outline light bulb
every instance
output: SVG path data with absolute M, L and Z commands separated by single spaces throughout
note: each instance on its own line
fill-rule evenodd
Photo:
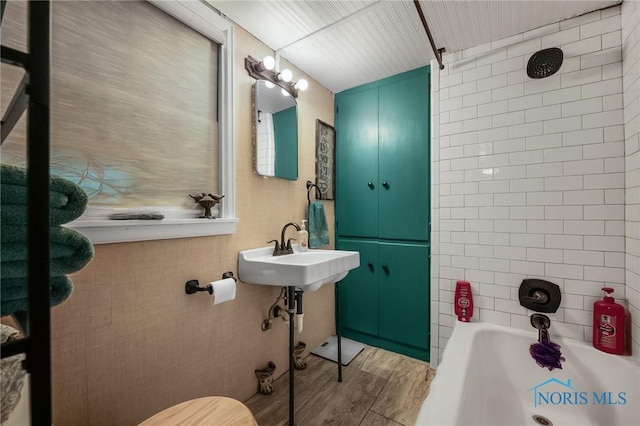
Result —
M 271 88 L 275 87 L 275 84 L 269 81 L 266 81 L 265 79 L 265 84 L 267 88 Z
M 306 79 L 300 79 L 294 86 L 296 90 L 304 91 L 305 90 L 308 88 L 308 83 Z
M 268 55 L 263 58 L 262 62 L 266 70 L 273 70 L 275 66 L 275 61 L 273 57 L 269 55 Z
M 286 96 L 290 96 L 290 94 L 283 88 L 281 88 L 281 94 L 286 97 Z
M 278 76 L 281 81 L 290 82 L 292 79 L 292 73 L 289 69 L 285 69 L 280 72 L 279 76 Z

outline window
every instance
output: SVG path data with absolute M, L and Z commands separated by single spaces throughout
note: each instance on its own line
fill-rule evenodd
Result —
M 232 233 L 235 229 L 233 169 L 233 148 L 231 90 L 232 26 L 203 3 L 154 1 L 149 2 L 57 2 L 53 4 L 51 126 L 51 172 L 78 183 L 90 195 L 90 207 L 83 217 L 68 225 L 88 235 L 94 243 L 159 239 Z M 202 211 L 188 195 L 202 192 L 224 194 L 216 220 L 198 219 Z M 142 207 L 162 211 L 166 218 L 161 221 L 112 221 L 108 216 L 125 208 L 138 209 Z M 3 161 L 19 165 L 20 143 L 8 139 L 3 146 Z

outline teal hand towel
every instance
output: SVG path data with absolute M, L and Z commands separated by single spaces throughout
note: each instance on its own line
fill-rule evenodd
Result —
M 314 248 L 329 245 L 329 237 L 328 226 L 324 209 L 322 202 L 317 200 L 310 203 L 308 209 L 308 217 L 309 247 Z
M 27 212 L 26 208 L 27 198 L 27 174 L 25 169 L 3 164 L 0 167 L 0 189 L 1 219 L 2 224 L 13 225 L 25 225 L 27 221 Z M 49 213 L 51 226 L 59 225 L 73 221 L 83 214 L 87 206 L 88 198 L 85 192 L 75 183 L 57 176 L 51 176 L 50 180 L 49 191 L 50 208 Z M 43 192 L 42 196 L 46 197 L 47 193 Z
M 91 259 L 94 253 L 93 246 L 87 237 L 75 230 L 62 227 L 50 227 L 50 274 L 56 276 L 75 272 L 83 268 Z M 3 223 L 0 227 L 0 238 L 1 242 L 0 255 L 0 274 L 1 278 L 23 278 L 27 276 L 28 269 L 26 236 L 26 226 L 10 226 Z
M 28 307 L 28 288 L 27 277 L 17 278 L 1 279 L 0 283 L 2 294 L 0 306 L 0 316 L 10 315 L 14 313 L 27 311 Z M 68 277 L 64 276 L 50 277 L 51 294 L 50 295 L 50 305 L 55 306 L 62 302 L 70 296 L 73 290 L 73 283 Z

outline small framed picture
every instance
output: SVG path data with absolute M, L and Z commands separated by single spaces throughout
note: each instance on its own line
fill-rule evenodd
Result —
M 316 121 L 316 183 L 322 195 L 322 199 L 331 200 L 335 200 L 335 129 L 330 125 L 318 119 Z

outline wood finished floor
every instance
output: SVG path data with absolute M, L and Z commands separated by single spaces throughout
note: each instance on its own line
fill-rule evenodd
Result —
M 305 358 L 307 369 L 295 371 L 295 425 L 300 426 L 320 426 L 324 425 L 347 426 L 413 426 L 422 403 L 428 392 L 431 381 L 435 375 L 435 370 L 431 369 L 428 363 L 377 348 L 367 347 L 347 366 L 343 368 L 343 383 L 337 382 L 337 364 L 315 355 L 310 355 Z M 256 394 L 245 402 L 254 415 L 260 426 L 282 426 L 288 424 L 288 372 L 274 381 L 274 393 L 270 395 Z

